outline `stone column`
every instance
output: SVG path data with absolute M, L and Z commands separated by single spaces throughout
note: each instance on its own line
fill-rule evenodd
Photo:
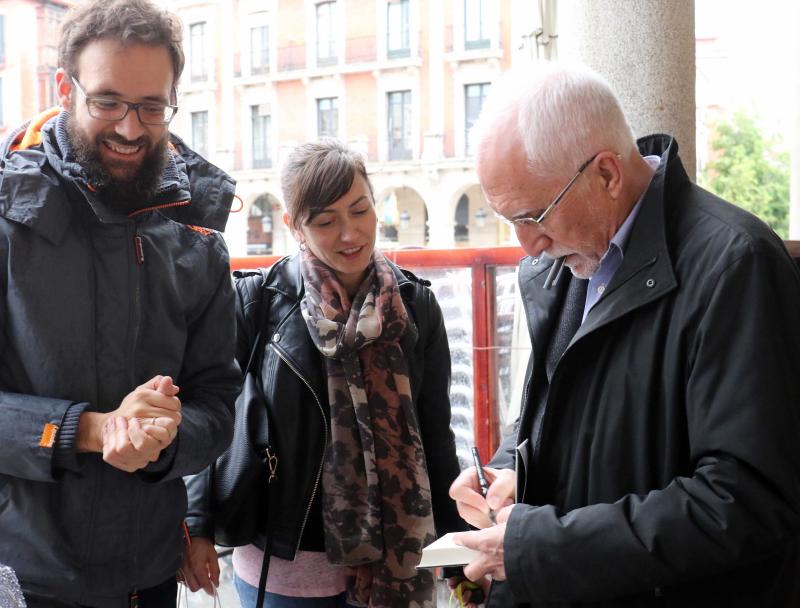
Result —
M 559 20 L 561 26 L 560 57 L 582 61 L 603 75 L 617 92 L 636 137 L 660 131 L 673 134 L 679 142 L 681 159 L 690 177 L 695 176 L 695 127 L 696 119 L 695 96 L 695 55 L 694 0 L 573 0 L 565 5 Z

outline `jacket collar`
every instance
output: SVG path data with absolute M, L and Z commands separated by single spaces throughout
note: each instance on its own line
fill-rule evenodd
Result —
M 544 355 L 548 337 L 550 336 L 554 325 L 557 321 L 560 304 L 565 296 L 570 273 L 568 268 L 564 268 L 561 277 L 549 290 L 544 290 L 543 285 L 555 260 L 544 255 L 538 258 L 526 257 L 520 263 L 518 280 L 528 321 L 534 359 L 538 361 Z M 535 292 L 536 297 L 524 297 Z
M 688 184 L 689 180 L 678 156 L 678 144 L 671 136 L 658 134 L 642 138 L 637 142 L 641 155 L 658 155 L 662 159 L 642 200 L 642 205 L 633 225 L 623 261 L 599 302 L 594 306 L 573 338 L 572 344 L 583 336 L 637 308 L 661 297 L 675 288 L 677 284 L 669 251 L 666 233 L 666 202 L 672 193 Z M 543 356 L 546 343 L 555 322 L 569 282 L 563 279 L 549 291 L 542 287 L 553 260 L 543 257 L 537 262 L 529 257 L 521 260 L 519 276 L 520 289 L 522 294 L 536 293 L 536 298 L 524 298 L 532 342 L 534 359 Z
M 66 127 L 67 113 L 62 111 L 43 125 L 36 145 L 25 150 L 12 152 L 12 146 L 28 128 L 28 123 L 15 131 L 5 140 L 1 148 L 0 215 L 29 227 L 54 244 L 60 243 L 69 225 L 71 207 L 68 196 L 82 196 L 91 202 L 94 198 L 92 189 L 82 168 L 75 160 L 71 152 Z M 188 205 L 159 210 L 163 214 L 178 222 L 224 231 L 235 190 L 235 182 L 221 170 L 208 163 L 192 151 L 176 136 L 170 133 L 170 154 L 157 195 L 152 202 L 153 206 L 184 200 L 192 202 Z M 110 221 L 125 219 L 119 215 L 104 211 L 103 206 L 91 205 L 101 220 Z
M 633 225 L 623 261 L 597 305 L 590 312 L 574 339 L 614 320 L 641 306 L 660 298 L 677 287 L 677 283 L 669 250 L 666 231 L 666 214 L 670 193 L 690 183 L 678 155 L 678 144 L 671 136 L 658 134 L 641 139 L 637 142 L 641 155 L 657 155 L 661 157 L 660 163 L 642 199 L 642 205 Z
M 266 287 L 282 294 L 296 301 L 300 300 L 304 294 L 302 277 L 300 267 L 300 257 L 297 253 L 285 257 L 276 262 L 274 270 L 271 274 L 270 280 Z M 413 281 L 398 267 L 394 263 L 387 259 L 394 272 L 402 297 L 407 301 L 409 297 L 409 291 L 413 289 Z

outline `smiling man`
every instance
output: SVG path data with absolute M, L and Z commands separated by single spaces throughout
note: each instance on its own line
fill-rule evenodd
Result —
M 478 127 L 478 175 L 490 206 L 513 227 L 528 257 L 520 263 L 519 282 L 533 347 L 516 434 L 507 438 L 486 470 L 492 482 L 484 500 L 474 470 L 464 471 L 450 489 L 463 518 L 481 530 L 457 535 L 457 541 L 482 552 L 464 571 L 470 579 L 494 578 L 488 606 L 626 606 L 735 607 L 800 605 L 800 409 L 800 273 L 777 236 L 757 218 L 699 188 L 688 179 L 671 136 L 654 135 L 635 141 L 615 94 L 601 77 L 586 69 L 549 64 L 511 73 L 494 85 Z M 489 508 L 497 511 L 497 526 L 488 519 Z
M 186 497 L 182 476 L 200 471 L 223 451 L 231 439 L 233 402 L 241 379 L 234 357 L 234 306 L 227 250 L 218 230 L 224 229 L 234 192 L 233 180 L 189 149 L 167 129 L 177 110 L 176 85 L 184 65 L 180 22 L 146 0 L 89 0 L 74 8 L 63 24 L 56 84 L 62 111 L 52 110 L 15 131 L 3 145 L 0 191 L 0 362 L 0 561 L 17 571 L 28 606 L 153 607 L 174 606 Z
M 156 194 L 167 159 L 168 125 L 164 121 L 175 114 L 172 64 L 168 48 L 161 46 L 133 45 L 124 46 L 115 39 L 100 39 L 86 45 L 73 67 L 60 69 L 56 75 L 62 104 L 70 109 L 66 121 L 68 137 L 76 160 L 92 181 L 104 190 L 104 199 L 114 208 L 124 212 L 134 211 Z M 139 102 L 133 108 L 122 100 L 135 99 Z

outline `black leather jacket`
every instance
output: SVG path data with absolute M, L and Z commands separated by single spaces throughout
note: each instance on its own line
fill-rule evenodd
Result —
M 304 293 L 298 255 L 279 260 L 271 270 L 266 288 L 270 293 L 270 308 L 266 327 L 268 339 L 262 367 L 263 383 L 269 408 L 271 431 L 279 461 L 276 481 L 271 484 L 269 514 L 273 531 L 272 554 L 285 559 L 293 559 L 297 549 L 323 551 L 321 512 L 319 502 L 323 455 L 330 428 L 327 388 L 322 357 L 311 340 L 299 306 Z M 403 300 L 419 332 L 416 341 L 407 335 L 401 343 L 409 368 L 413 401 L 417 409 L 432 491 L 432 500 L 437 534 L 466 529 L 447 490 L 459 472 L 450 420 L 450 353 L 440 308 L 426 282 L 394 266 Z M 258 311 L 261 300 L 262 276 L 257 272 L 243 272 L 236 278 L 238 327 L 237 360 L 245 367 L 261 317 Z M 189 485 L 189 511 L 187 521 L 191 535 L 211 537 L 213 533 L 213 514 L 208 512 L 208 475 L 196 477 Z M 259 522 L 260 533 L 253 543 L 263 547 L 266 522 Z

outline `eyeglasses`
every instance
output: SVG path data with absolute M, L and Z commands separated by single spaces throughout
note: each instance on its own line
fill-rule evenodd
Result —
M 548 215 L 561 201 L 578 178 L 584 171 L 595 159 L 600 154 L 598 152 L 580 166 L 577 171 L 562 190 L 558 193 L 552 201 L 537 218 L 527 217 L 518 217 L 510 219 L 496 213 L 498 219 L 512 226 L 540 225 Z
M 141 123 L 152 125 L 164 125 L 170 123 L 178 109 L 177 105 L 173 105 L 150 101 L 138 103 L 133 103 L 109 97 L 88 95 L 75 77 L 71 77 L 72 82 L 84 97 L 89 114 L 92 118 L 108 121 L 122 121 L 131 109 L 135 111 Z

